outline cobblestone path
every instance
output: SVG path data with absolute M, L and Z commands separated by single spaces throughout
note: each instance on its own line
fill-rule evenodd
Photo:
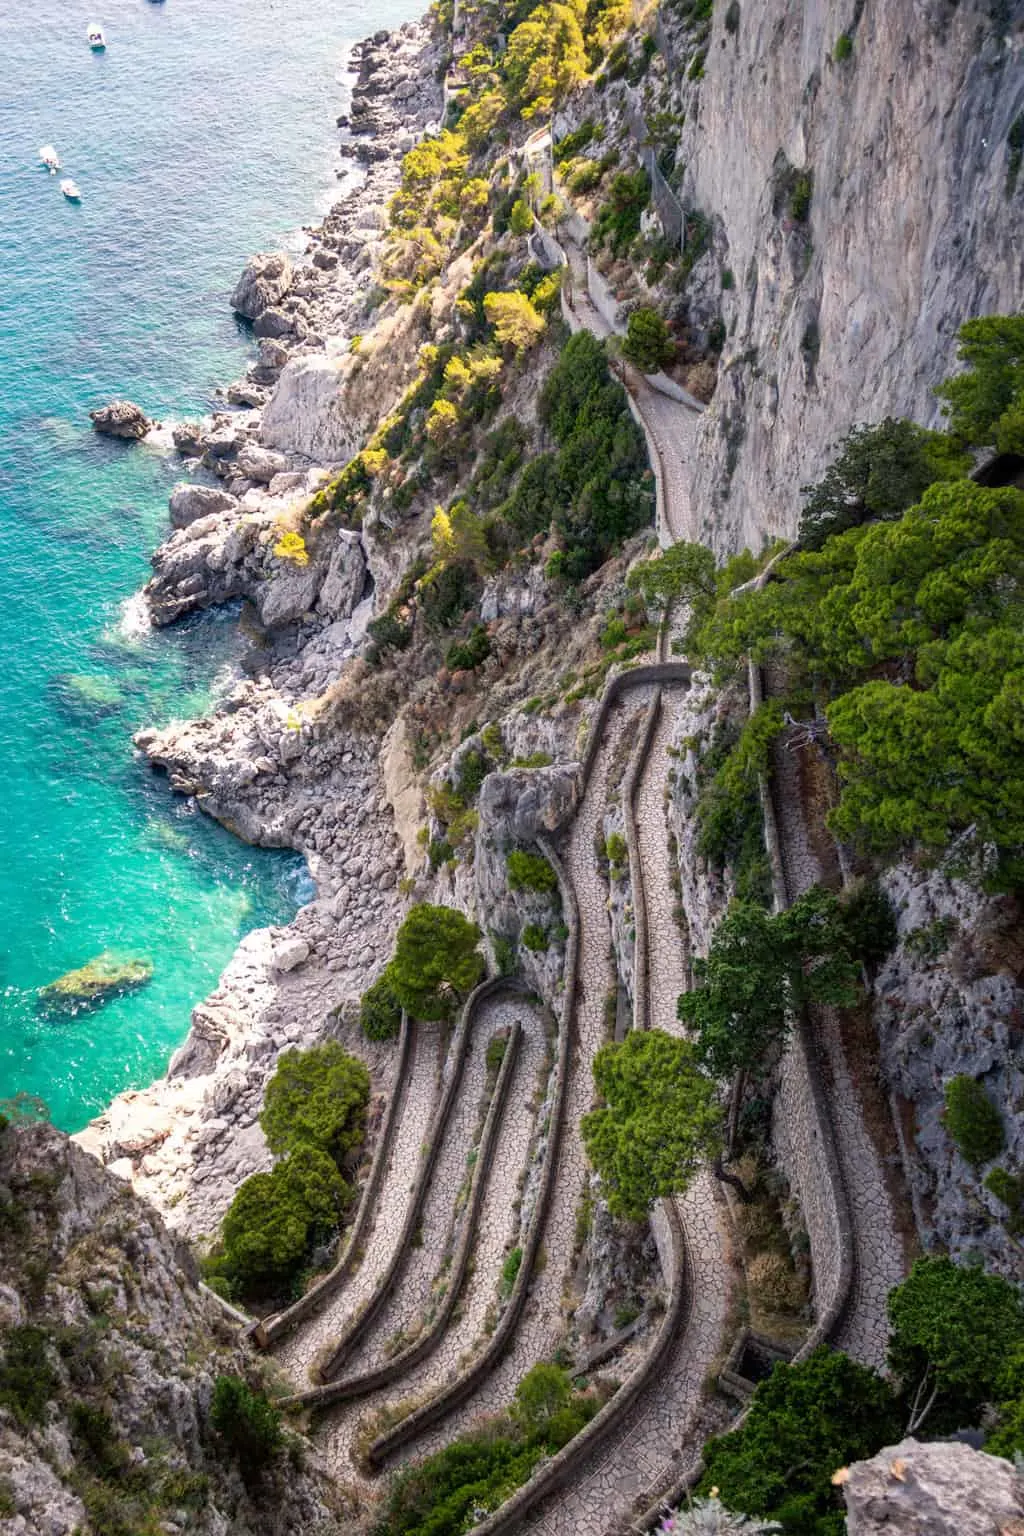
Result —
M 501 1123 L 496 1156 L 488 1179 L 469 1273 L 455 1313 L 436 1351 L 387 1389 L 326 1411 L 319 1442 L 338 1476 L 349 1481 L 359 1476 L 350 1456 L 359 1425 L 385 1403 L 432 1395 L 458 1371 L 461 1359 L 483 1335 L 486 1313 L 497 1298 L 501 1267 L 519 1226 L 515 1202 L 518 1181 L 525 1170 L 535 1129 L 538 1084 L 548 1059 L 549 1044 L 541 1015 L 525 998 L 485 1003 L 476 1019 L 476 1031 L 485 1043 L 497 1029 L 517 1020 L 523 1025 L 524 1036 Z M 359 1371 L 382 1362 L 386 1323 L 371 1329 L 368 1347 L 359 1362 Z M 461 1178 L 447 1188 L 449 1220 L 453 1210 Z M 431 1242 L 435 1272 L 442 1253 L 441 1242 Z M 398 1292 L 399 1305 L 407 1297 L 404 1284 L 400 1280 Z M 446 1443 L 452 1433 L 445 1424 L 439 1443 Z M 356 1375 L 358 1369 L 345 1367 L 344 1378 Z M 463 1167 L 468 1144 L 463 1149 Z
M 706 1171 L 676 1204 L 687 1238 L 692 1269 L 693 1306 L 687 1325 L 680 1330 L 663 1365 L 624 1416 L 611 1441 L 579 1465 L 572 1483 L 527 1521 L 523 1528 L 550 1536 L 599 1536 L 629 1519 L 635 1504 L 646 1505 L 655 1486 L 670 1482 L 696 1447 L 690 1445 L 701 1409 L 705 1381 L 721 1351 L 729 1303 L 729 1260 L 714 1180 Z M 636 798 L 636 820 L 649 932 L 649 1026 L 680 1033 L 674 1003 L 686 984 L 685 949 L 674 915 L 675 902 L 665 808 L 665 789 L 675 701 L 680 691 L 664 688 L 661 713 Z
M 847 1065 L 834 1009 L 813 1009 L 813 1024 L 817 1046 L 830 1081 L 825 1084 L 835 1143 L 853 1227 L 855 1255 L 853 1291 L 840 1332 L 833 1342 L 863 1363 L 879 1368 L 884 1362 L 888 1328 L 885 1302 L 888 1292 L 905 1274 L 904 1250 L 878 1153 L 867 1130 L 863 1108 Z M 813 846 L 803 809 L 804 799 L 798 754 L 779 746 L 774 758 L 773 796 L 790 901 L 827 876 L 823 857 Z
M 579 975 L 575 1016 L 576 1039 L 566 1092 L 565 1124 L 555 1176 L 555 1190 L 544 1231 L 545 1263 L 533 1281 L 524 1313 L 512 1345 L 482 1386 L 434 1431 L 418 1440 L 413 1450 L 418 1454 L 441 1447 L 481 1414 L 497 1412 L 508 1406 L 520 1378 L 539 1360 L 550 1358 L 565 1332 L 564 1302 L 565 1282 L 574 1254 L 576 1223 L 587 1167 L 579 1131 L 580 1118 L 591 1107 L 593 1094 L 591 1066 L 594 1055 L 606 1038 L 604 1000 L 615 983 L 609 952 L 609 925 L 603 885 L 595 867 L 595 838 L 603 822 L 610 766 L 626 733 L 634 734 L 640 728 L 651 690 L 638 688 L 612 710 L 584 800 L 573 823 L 563 862 L 579 902 L 580 928 Z
M 309 1369 L 321 1352 L 334 1340 L 358 1307 L 369 1297 L 390 1258 L 402 1226 L 415 1179 L 422 1141 L 436 1103 L 439 1089 L 439 1036 L 438 1025 L 417 1023 L 415 1028 L 403 1103 L 388 1168 L 382 1183 L 362 1262 L 346 1282 L 315 1315 L 275 1346 L 273 1352 L 299 1391 L 309 1384 Z

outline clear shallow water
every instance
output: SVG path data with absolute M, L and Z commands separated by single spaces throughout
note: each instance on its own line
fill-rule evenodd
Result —
M 57 1125 L 77 1130 L 122 1087 L 144 1085 L 160 1072 L 187 1030 L 190 1008 L 212 986 L 240 937 L 253 926 L 286 920 L 312 891 L 298 858 L 248 848 L 177 799 L 132 756 L 131 731 L 202 712 L 232 675 L 239 649 L 232 615 L 210 615 L 162 635 L 137 631 L 124 607 L 147 575 L 148 554 L 166 529 L 166 494 L 181 470 L 176 458 L 95 437 L 87 409 L 122 393 L 165 421 L 209 409 L 212 389 L 242 372 L 250 342 L 227 308 L 226 296 L 248 252 L 272 247 L 325 209 L 337 189 L 334 119 L 345 103 L 339 80 L 350 41 L 411 14 L 410 0 L 260 0 L 42 0 L 29 11 L 0 0 L 0 40 L 5 66 L 0 101 L 0 1068 L 0 1099 L 24 1090 L 44 1098 Z M 58 1022 L 39 1013 L 36 989 L 108 948 L 150 959 L 152 983 L 97 1010 Z M 80 208 L 67 204 L 35 156 L 51 141 L 84 194 Z M 107 31 L 107 54 L 90 53 L 84 31 L 93 18 Z

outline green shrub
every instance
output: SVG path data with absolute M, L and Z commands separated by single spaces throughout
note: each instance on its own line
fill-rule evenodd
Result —
M 509 1296 L 513 1289 L 521 1266 L 523 1254 L 521 1247 L 517 1246 L 508 1254 L 503 1262 L 499 1287 L 500 1293 L 503 1297 Z
M 927 1421 L 929 1436 L 937 1436 L 977 1422 L 984 1405 L 997 1399 L 1000 1374 L 1008 1357 L 1024 1344 L 1024 1302 L 1016 1287 L 1000 1277 L 984 1273 L 980 1266 L 958 1266 L 945 1257 L 917 1259 L 908 1278 L 890 1292 L 887 1305 L 891 1330 L 888 1349 L 888 1364 L 901 1385 L 908 1414 L 905 1433 L 914 1433 Z
M 517 946 L 512 940 L 505 936 L 491 932 L 491 940 L 495 965 L 499 975 L 504 976 L 514 974 L 517 968 Z
M 987 1453 L 1002 1456 L 1009 1460 L 1014 1460 L 1024 1455 L 1024 1346 L 1018 1345 L 1009 1355 L 1000 1373 L 996 1387 L 998 1405 L 995 1431 L 986 1439 L 984 1448 Z
M 499 515 L 522 541 L 554 526 L 564 547 L 554 555 L 561 578 L 578 582 L 595 570 L 622 541 L 648 522 L 652 514 L 653 496 L 645 443 L 630 414 L 623 388 L 611 378 L 603 346 L 586 330 L 570 337 L 541 389 L 540 416 L 557 444 L 557 451 L 538 455 L 527 464 Z
M 619 832 L 613 832 L 607 836 L 605 844 L 605 855 L 608 861 L 612 878 L 619 878 L 624 871 L 628 870 L 628 847 L 625 839 Z
M 543 855 L 530 853 L 522 850 L 512 850 L 505 856 L 509 887 L 514 890 L 524 890 L 550 895 L 558 890 L 557 872 Z
M 553 1417 L 566 1409 L 572 1400 L 572 1385 L 568 1373 L 557 1365 L 540 1361 L 530 1369 L 517 1386 L 513 1399 L 512 1416 L 527 1432 L 543 1430 Z
M 488 1429 L 459 1438 L 424 1460 L 401 1469 L 391 1484 L 383 1512 L 373 1528 L 374 1536 L 460 1536 L 485 1512 L 497 1507 L 513 1490 L 527 1480 L 545 1450 L 543 1444 L 526 1444 L 508 1428 L 503 1434 L 500 1428 Z
M 789 908 L 773 916 L 753 903 L 734 901 L 714 932 L 708 958 L 694 963 L 696 987 L 678 998 L 679 1017 L 697 1028 L 697 1054 L 714 1077 L 724 1080 L 738 1070 L 759 1071 L 770 1054 L 788 1035 L 790 1018 L 809 1001 L 849 1007 L 858 999 L 859 966 L 837 897 L 818 886 L 803 893 Z
M 877 425 L 856 427 L 841 442 L 838 455 L 818 484 L 801 488 L 805 498 L 799 529 L 799 538 L 802 548 L 820 550 L 828 537 L 867 522 L 897 519 L 920 499 L 927 487 L 937 481 L 963 478 L 968 460 L 941 433 L 929 431 L 910 421 L 887 418 Z
M 70 1404 L 69 1421 L 78 1462 L 93 1475 L 105 1480 L 115 1479 L 128 1465 L 128 1447 L 117 1435 L 109 1411 L 80 1400 Z
M 485 965 L 478 949 L 481 937 L 479 928 L 454 908 L 423 903 L 412 907 L 398 931 L 393 959 L 388 968 L 392 987 L 400 1003 L 412 1017 L 422 1020 L 444 1019 L 450 1016 L 460 998 L 469 992 L 480 979 Z
M 995 446 L 1000 453 L 1024 453 L 1024 313 L 1010 316 L 988 316 L 971 320 L 960 327 L 958 358 L 965 368 L 944 382 L 936 392 L 943 401 L 953 439 L 960 446 Z M 1024 149 L 1024 129 L 1019 118 L 1011 130 L 1019 147 Z
M 850 58 L 853 52 L 853 41 L 849 33 L 843 32 L 838 38 L 834 46 L 832 55 L 834 62 L 841 63 Z
M 522 934 L 522 942 L 525 947 L 532 952 L 540 952 L 546 950 L 549 944 L 549 935 L 545 928 L 536 924 L 530 924 L 524 927 Z
M 494 768 L 494 763 L 487 753 L 471 748 L 461 756 L 458 763 L 456 789 L 456 793 L 467 803 L 477 795 L 485 778 Z
M 217 1378 L 210 1410 L 210 1423 L 228 1452 L 237 1463 L 243 1478 L 249 1484 L 257 1481 L 269 1463 L 281 1449 L 283 1440 L 279 1414 L 262 1393 L 255 1392 L 238 1376 L 222 1375 Z
M 898 926 L 892 903 L 875 881 L 860 881 L 841 893 L 842 923 L 849 946 L 868 968 L 874 968 L 881 964 L 895 948 L 898 940 Z
M 603 1046 L 594 1058 L 593 1075 L 602 1107 L 584 1116 L 580 1127 L 589 1160 L 601 1177 L 603 1191 L 611 1214 L 641 1221 L 656 1198 L 685 1191 L 696 1172 L 721 1150 L 721 1111 L 713 1082 L 700 1071 L 691 1042 L 654 1029 L 630 1032 L 621 1043 Z
M 976 1167 L 997 1157 L 1005 1147 L 1005 1133 L 1001 1114 L 980 1083 L 970 1076 L 961 1073 L 946 1084 L 943 1120 L 949 1134 L 966 1161 Z
M 2 1359 L 0 1363 L 0 1406 L 9 1410 L 17 1422 L 23 1425 L 43 1423 L 47 1405 L 57 1389 L 58 1378 L 49 1361 L 46 1332 L 32 1325 L 18 1325 L 7 1329 L 0 1340 Z
M 401 1024 L 402 1009 L 391 983 L 387 967 L 375 981 L 364 993 L 360 1003 L 360 1025 L 367 1039 L 382 1041 L 394 1038 L 398 1035 Z
M 513 234 L 523 236 L 530 234 L 533 228 L 533 215 L 529 202 L 524 198 L 520 198 L 513 204 L 509 218 L 509 226 Z
M 1018 1236 L 1024 1233 L 1024 1172 L 1012 1173 L 1001 1167 L 995 1167 L 987 1174 L 983 1182 L 986 1189 L 1008 1208 L 1009 1213 L 1005 1225 L 1011 1235 Z
M 669 326 L 661 315 L 653 308 L 641 307 L 628 315 L 627 334 L 622 347 L 623 355 L 645 374 L 654 373 L 673 362 L 676 349 Z
M 508 1035 L 501 1034 L 493 1037 L 488 1043 L 485 1055 L 485 1067 L 489 1076 L 495 1076 L 502 1065 L 508 1046 Z
M 283 1053 L 267 1086 L 260 1123 L 271 1151 L 281 1156 L 304 1146 L 320 1149 L 341 1165 L 361 1148 L 365 1133 L 365 1119 L 370 1090 L 370 1076 L 364 1063 L 344 1050 L 337 1041 L 328 1041 L 304 1051 L 292 1049 Z
M 822 1345 L 798 1365 L 777 1364 L 768 1378 L 757 1386 L 744 1424 L 730 1433 L 710 1438 L 704 1449 L 705 1472 L 698 1489 L 704 1495 L 716 1490 L 726 1508 L 776 1521 L 783 1532 L 799 1536 L 841 1536 L 845 1529 L 842 1492 L 832 1481 L 836 1469 L 867 1457 L 900 1438 L 901 1424 L 889 1386 L 877 1373 Z
M 542 750 L 538 750 L 525 756 L 514 757 L 510 766 L 517 768 L 535 769 L 550 766 L 553 761 L 551 754 Z
M 608 194 L 597 213 L 592 225 L 590 241 L 596 250 L 607 246 L 616 257 L 624 257 L 640 231 L 642 214 L 650 203 L 650 178 L 644 169 L 633 172 L 619 172 L 612 180 Z
M 482 624 L 477 624 L 466 641 L 453 644 L 446 653 L 446 665 L 449 671 L 474 670 L 483 664 L 491 653 L 490 637 L 486 626 Z
M 220 1249 L 206 1264 L 208 1278 L 226 1285 L 231 1293 L 247 1298 L 279 1297 L 288 1294 L 316 1245 L 338 1227 L 352 1193 L 331 1157 L 321 1150 L 300 1144 L 293 1153 L 277 1164 L 272 1171 L 251 1176 L 239 1188 L 224 1218 Z

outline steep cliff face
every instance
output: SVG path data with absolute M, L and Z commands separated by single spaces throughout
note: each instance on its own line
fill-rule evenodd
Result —
M 70 1536 L 74 1532 L 133 1533 L 188 1530 L 208 1536 L 335 1532 L 341 1500 L 297 1437 L 248 1482 L 210 1421 L 210 1409 L 217 1375 L 251 1373 L 253 1366 L 218 1313 L 197 1288 L 194 1262 L 153 1211 L 63 1135 L 42 1124 L 0 1130 L 0 1524 L 14 1536 Z
M 717 390 L 704 420 L 691 488 L 703 535 L 723 551 L 796 530 L 802 485 L 819 476 L 850 425 L 895 414 L 930 424 L 939 416 L 932 389 L 954 362 L 956 327 L 971 315 L 1013 311 L 1024 289 L 1024 183 L 1011 184 L 1010 129 L 1024 109 L 1024 5 L 984 1 L 908 0 L 882 5 L 815 0 L 745 0 L 737 7 L 717 6 L 702 80 L 682 88 L 687 114 L 676 159 L 685 163 L 682 200 L 715 220 L 715 256 L 735 280 L 721 295 L 727 337 Z M 793 171 L 814 175 L 807 218 L 792 203 Z M 849 56 L 835 60 L 836 43 L 845 34 L 853 41 Z

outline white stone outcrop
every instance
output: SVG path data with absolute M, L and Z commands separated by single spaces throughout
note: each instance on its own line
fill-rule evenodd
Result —
M 253 320 L 278 303 L 290 290 L 293 280 L 292 264 L 288 256 L 282 253 L 260 253 L 250 257 L 231 296 L 231 307 L 244 317 Z
M 912 1438 L 880 1451 L 874 1458 L 851 1465 L 844 1488 L 849 1536 L 1019 1536 L 1024 1530 L 1024 1482 L 1011 1463 L 956 1442 L 921 1443 Z

